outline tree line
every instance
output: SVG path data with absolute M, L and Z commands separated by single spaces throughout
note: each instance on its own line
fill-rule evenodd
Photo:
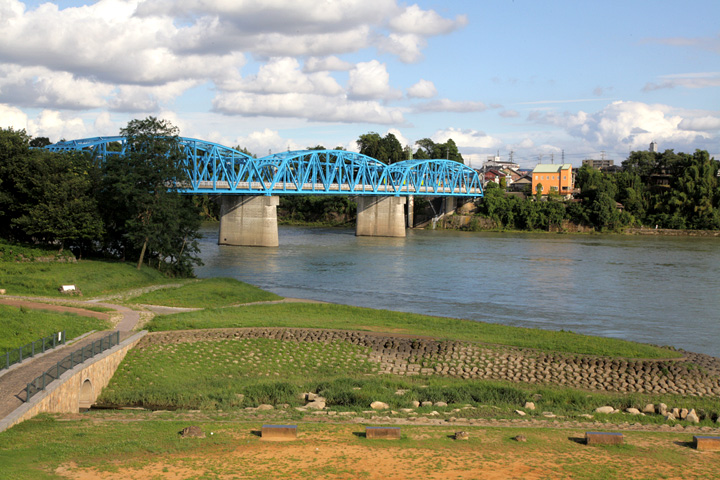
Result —
M 616 173 L 607 173 L 584 165 L 576 172 L 575 185 L 581 191 L 573 200 L 563 201 L 559 196 L 551 194 L 543 202 L 539 196 L 524 198 L 508 195 L 497 184 L 489 183 L 478 209 L 480 215 L 493 219 L 500 227 L 525 230 L 558 228 L 565 220 L 602 231 L 644 226 L 674 229 L 720 230 L 720 163 L 710 157 L 707 151 L 699 150 L 692 154 L 676 153 L 672 150 L 661 152 L 639 151 L 631 153 L 622 164 L 622 170 Z
M 76 256 L 104 257 L 137 262 L 138 267 L 147 264 L 170 275 L 191 276 L 195 265 L 199 264 L 198 230 L 201 220 L 199 202 L 192 197 L 178 194 L 175 181 L 185 178 L 179 162 L 183 157 L 178 141 L 178 129 L 167 121 L 149 117 L 143 120 L 132 120 L 120 132 L 127 140 L 127 155 L 109 155 L 103 160 L 81 152 L 56 153 L 30 147 L 47 142 L 34 142 L 24 130 L 0 129 L 0 237 L 11 241 L 53 245 L 62 250 L 69 247 Z

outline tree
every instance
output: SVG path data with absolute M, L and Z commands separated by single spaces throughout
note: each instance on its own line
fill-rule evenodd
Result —
M 429 159 L 447 159 L 459 162 L 464 164 L 464 160 L 455 143 L 451 138 L 444 143 L 436 143 L 428 138 L 422 138 L 415 143 L 420 146 L 416 154 L 416 158 Z
M 382 162 L 390 164 L 404 160 L 405 156 L 404 149 L 393 133 L 387 133 L 385 137 L 381 137 L 377 132 L 371 132 L 366 134 L 361 135 L 357 141 L 360 153 L 376 159 Z
M 32 147 L 37 148 L 41 148 L 51 144 L 51 143 L 48 137 L 35 137 L 30 141 L 29 146 Z
M 61 252 L 68 243 L 76 245 L 99 238 L 104 230 L 94 193 L 93 171 L 95 167 L 88 157 L 81 154 L 59 154 L 41 150 L 33 150 L 28 157 L 30 176 L 17 179 L 17 187 L 31 199 L 31 203 L 24 205 L 22 214 L 12 220 L 27 236 L 48 243 L 59 243 Z
M 123 256 L 129 254 L 138 259 L 137 268 L 142 265 L 146 255 L 156 261 L 159 269 L 169 269 L 171 274 L 190 275 L 192 271 L 192 264 L 200 264 L 199 259 L 193 255 L 199 251 L 197 244 L 200 213 L 192 198 L 178 194 L 178 185 L 187 179 L 181 164 L 183 156 L 178 140 L 178 129 L 169 122 L 152 117 L 142 120 L 132 120 L 119 132 L 127 138 L 126 155 L 109 156 L 104 164 L 103 193 L 103 204 L 106 208 L 107 243 L 111 249 L 120 251 Z

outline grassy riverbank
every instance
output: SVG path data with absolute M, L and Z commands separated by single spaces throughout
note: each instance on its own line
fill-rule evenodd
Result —
M 156 270 L 145 267 L 138 270 L 132 265 L 126 263 L 84 260 L 74 263 L 0 262 L 0 288 L 5 289 L 8 295 L 18 295 L 60 297 L 66 296 L 57 291 L 61 285 L 73 284 L 81 291 L 84 297 L 93 297 L 146 286 L 169 283 L 169 279 Z
M 181 287 L 157 290 L 145 293 L 127 300 L 132 303 L 177 307 L 200 308 L 215 308 L 248 303 L 280 300 L 282 297 L 245 283 L 229 278 L 214 278 L 197 281 L 191 281 Z
M 157 317 L 146 326 L 151 331 L 217 328 L 258 327 L 286 327 L 375 331 L 455 340 L 474 341 L 502 345 L 507 345 L 570 353 L 635 358 L 658 358 L 679 357 L 677 352 L 644 344 L 608 338 L 582 335 L 566 331 L 554 331 L 516 327 L 466 320 L 331 304 L 294 303 L 290 304 L 252 305 L 233 308 L 214 309 Z
M 39 310 L 30 310 L 26 308 L 0 305 L 0 354 L 4 354 L 6 350 L 15 349 L 34 341 L 61 331 L 65 330 L 67 339 L 71 339 L 92 330 L 103 330 L 111 327 L 108 321 L 66 313 L 57 313 Z

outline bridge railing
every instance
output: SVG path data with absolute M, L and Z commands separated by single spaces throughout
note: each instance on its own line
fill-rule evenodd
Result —
M 116 331 L 71 353 L 42 374 L 27 384 L 25 401 L 28 401 L 35 395 L 46 388 L 51 382 L 59 378 L 62 374 L 89 359 L 119 344 L 120 342 L 120 332 Z
M 10 366 L 21 362 L 25 359 L 34 357 L 35 355 L 52 349 L 59 345 L 65 344 L 66 340 L 66 334 L 64 330 L 62 332 L 58 332 L 12 350 L 6 351 L 4 364 L 0 365 L 0 370 L 9 368 Z

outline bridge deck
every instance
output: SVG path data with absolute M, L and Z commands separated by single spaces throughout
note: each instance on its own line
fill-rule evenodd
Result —
M 423 187 L 417 188 L 410 186 L 403 186 L 397 191 L 391 186 L 380 185 L 375 189 L 369 185 L 358 185 L 353 187 L 349 184 L 332 184 L 326 189 L 322 183 L 305 183 L 299 190 L 295 183 L 277 182 L 271 189 L 279 193 L 296 192 L 300 193 L 333 192 L 341 192 L 349 194 L 372 194 L 376 192 L 383 193 L 399 193 L 403 194 L 436 195 L 441 196 L 460 192 L 472 194 L 482 195 L 482 190 L 475 188 L 471 189 L 467 192 L 447 187 Z M 195 191 L 199 191 L 236 193 L 240 192 L 263 193 L 271 187 L 269 183 L 266 187 L 260 182 L 238 182 L 233 188 L 228 181 L 200 181 Z

